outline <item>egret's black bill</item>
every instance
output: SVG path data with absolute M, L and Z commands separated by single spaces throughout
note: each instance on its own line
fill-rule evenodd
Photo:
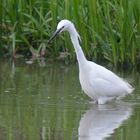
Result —
M 52 40 L 59 34 L 62 29 L 62 28 L 58 29 L 53 33 L 53 34 L 48 41 L 48 44 L 51 43 Z

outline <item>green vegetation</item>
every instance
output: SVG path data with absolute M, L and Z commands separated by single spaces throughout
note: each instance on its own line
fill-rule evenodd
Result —
M 0 53 L 7 53 L 13 56 L 20 53 L 27 55 L 30 51 L 34 56 L 43 55 L 46 51 L 46 56 L 58 56 L 60 52 L 69 52 L 70 59 L 74 60 L 75 54 L 73 49 L 68 35 L 61 39 L 56 39 L 51 45 L 47 45 L 46 42 L 51 34 L 55 29 L 57 24 L 60 20 L 65 18 L 69 19 L 74 22 L 78 31 L 81 36 L 82 40 L 82 47 L 86 55 L 89 59 L 98 60 L 106 60 L 111 63 L 115 65 L 120 64 L 130 64 L 135 65 L 139 64 L 140 54 L 140 0 L 106 0 L 102 1 L 98 0 L 70 0 L 72 1 L 64 0 L 66 1 L 58 0 L 17 0 L 5 0 L 0 3 Z

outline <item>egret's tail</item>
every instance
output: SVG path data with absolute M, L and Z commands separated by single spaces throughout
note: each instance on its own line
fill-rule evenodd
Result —
M 127 84 L 127 93 L 130 94 L 134 91 L 134 87 L 128 83 Z

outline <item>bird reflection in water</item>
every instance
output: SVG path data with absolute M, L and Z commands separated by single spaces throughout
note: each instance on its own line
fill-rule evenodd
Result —
M 115 105 L 108 105 L 110 104 L 102 105 L 95 105 L 90 109 L 86 111 L 86 112 L 81 119 L 79 125 L 78 134 L 79 132 L 79 140 L 101 140 L 105 138 L 111 136 L 109 135 L 113 134 L 114 130 L 119 127 L 122 123 L 130 117 L 132 113 L 132 110 L 131 105 L 128 105 L 124 103 L 125 104 Z

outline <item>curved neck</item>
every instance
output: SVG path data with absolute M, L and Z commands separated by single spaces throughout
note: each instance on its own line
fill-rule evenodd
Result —
M 71 28 L 69 30 L 70 35 L 72 43 L 74 47 L 76 54 L 79 65 L 81 65 L 82 63 L 82 65 L 87 61 L 82 49 L 79 43 L 78 37 L 80 39 L 79 35 L 76 30 L 74 26 L 75 25 L 71 26 Z

